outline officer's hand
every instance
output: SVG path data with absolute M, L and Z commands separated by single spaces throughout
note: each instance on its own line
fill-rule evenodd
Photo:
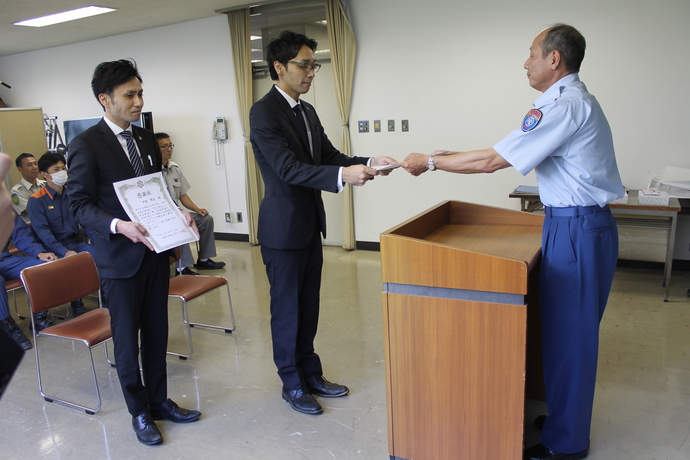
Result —
M 401 164 L 400 162 L 401 167 L 414 176 L 418 176 L 427 171 L 428 171 L 428 165 L 429 155 L 425 155 L 418 153 L 410 153 L 405 159 Z

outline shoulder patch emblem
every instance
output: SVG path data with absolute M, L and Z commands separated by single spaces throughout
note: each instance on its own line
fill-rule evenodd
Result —
M 17 194 L 15 193 L 16 194 L 12 194 L 11 198 L 14 205 L 19 205 L 19 198 Z
M 527 114 L 523 120 L 521 128 L 523 132 L 528 132 L 535 128 L 538 124 L 542 116 L 542 112 L 537 109 L 531 109 Z

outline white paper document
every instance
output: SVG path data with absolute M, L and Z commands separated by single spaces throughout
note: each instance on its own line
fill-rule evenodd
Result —
M 149 234 L 147 238 L 157 253 L 188 243 L 199 240 L 192 229 L 187 226 L 184 216 L 168 192 L 161 172 L 158 172 L 113 183 L 118 198 L 130 219 L 144 226 Z
M 382 171 L 394 169 L 395 169 L 401 166 L 400 165 L 396 163 L 397 164 L 390 164 L 373 166 L 372 168 L 378 170 L 378 171 Z

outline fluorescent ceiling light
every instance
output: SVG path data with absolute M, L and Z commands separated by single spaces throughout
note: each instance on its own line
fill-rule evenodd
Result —
M 15 25 L 35 27 L 42 27 L 70 21 L 106 13 L 117 10 L 111 8 L 92 6 L 85 7 L 63 12 L 53 14 L 41 17 L 26 20 L 14 23 Z
M 250 40 L 258 40 L 262 39 L 262 36 L 252 35 L 250 36 Z

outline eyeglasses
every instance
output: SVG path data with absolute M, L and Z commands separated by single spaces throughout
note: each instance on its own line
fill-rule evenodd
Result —
M 164 144 L 159 146 L 161 150 L 162 149 L 172 149 L 174 148 L 174 144 L 170 143 L 172 144 Z
M 303 70 L 303 71 L 307 73 L 313 70 L 315 74 L 316 73 L 317 73 L 321 67 L 321 64 L 316 63 L 312 64 L 303 62 L 293 61 L 288 61 L 288 63 L 292 63 Z

